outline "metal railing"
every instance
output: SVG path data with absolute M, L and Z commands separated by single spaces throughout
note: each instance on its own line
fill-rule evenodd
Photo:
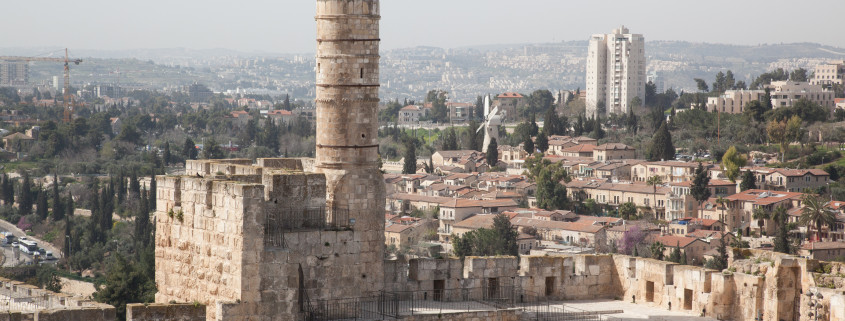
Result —
M 606 320 L 605 314 L 621 313 L 621 310 L 605 311 L 586 311 L 573 308 L 544 296 L 529 292 L 522 291 L 512 286 L 500 287 L 488 285 L 484 287 L 456 289 L 439 289 L 424 291 L 383 292 L 377 296 L 360 298 L 325 300 L 306 303 L 304 313 L 307 321 L 356 320 L 390 320 L 419 315 L 435 315 L 510 310 L 515 310 L 521 312 L 523 320 L 549 321 L 563 321 L 576 320 L 593 321 Z
M 350 218 L 350 213 L 348 209 L 335 207 L 328 210 L 324 205 L 319 207 L 285 207 L 267 211 L 264 227 L 264 243 L 265 247 L 287 248 L 284 237 L 286 232 L 317 230 L 335 230 L 350 229 L 354 223 Z

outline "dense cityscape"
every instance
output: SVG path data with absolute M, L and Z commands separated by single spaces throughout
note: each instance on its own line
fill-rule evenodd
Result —
M 226 49 L 204 50 L 176 49 L 113 51 L 35 47 L 0 48 L 0 265 L 0 310 L 14 320 L 640 320 L 845 320 L 845 48 L 812 43 L 736 45 L 650 39 L 633 25 L 616 25 L 576 40 L 534 44 L 380 49 L 379 0 L 317 0 L 317 53 L 253 54 Z

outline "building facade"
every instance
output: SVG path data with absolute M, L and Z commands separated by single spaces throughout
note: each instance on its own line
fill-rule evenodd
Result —
M 644 101 L 646 78 L 646 63 L 644 49 L 644 38 L 642 34 L 631 34 L 628 29 L 623 26 L 608 34 L 598 34 L 591 37 L 589 44 L 586 75 L 587 89 L 587 115 L 605 116 L 614 113 L 619 114 L 630 112 L 630 102 L 635 96 Z
M 765 94 L 765 90 L 729 90 L 717 97 L 709 97 L 706 107 L 706 110 L 710 112 L 719 112 L 735 114 L 739 114 L 744 112 L 744 108 L 747 103 L 751 101 L 760 100 Z
M 831 111 L 835 105 L 834 101 L 835 97 L 834 92 L 830 90 L 824 89 L 822 85 L 813 85 L 808 82 L 777 81 L 770 84 L 773 108 L 791 107 L 796 102 L 801 99 L 806 99 L 822 106 Z
M 843 81 L 843 75 L 845 75 L 845 61 L 840 61 L 838 62 L 834 62 L 817 65 L 814 70 L 813 76 L 810 80 L 810 85 L 821 85 L 827 87 L 836 84 L 845 84 Z

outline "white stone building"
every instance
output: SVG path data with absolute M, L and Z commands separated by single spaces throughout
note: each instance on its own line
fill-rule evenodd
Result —
M 817 65 L 814 70 L 813 76 L 810 80 L 810 85 L 818 85 L 829 86 L 833 84 L 843 84 L 843 75 L 845 75 L 845 61 L 840 61 Z
M 608 34 L 597 34 L 592 36 L 589 43 L 586 74 L 587 90 L 586 102 L 588 115 L 594 115 L 598 113 L 602 116 L 614 113 L 627 113 L 630 109 L 630 103 L 634 96 L 644 100 L 646 80 L 646 62 L 644 50 L 644 38 L 642 34 L 631 34 L 628 29 L 623 26 Z M 603 112 L 597 108 L 603 101 L 605 107 Z
M 772 104 L 774 108 L 791 107 L 797 101 L 803 98 L 809 100 L 826 108 L 831 111 L 835 105 L 834 100 L 835 96 L 833 91 L 824 89 L 821 85 L 814 85 L 809 82 L 775 81 L 768 86 L 771 90 Z

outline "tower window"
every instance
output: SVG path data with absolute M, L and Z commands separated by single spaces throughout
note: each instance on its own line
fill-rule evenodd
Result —
M 364 70 L 362 67 L 360 70 L 360 78 L 363 79 L 364 74 Z

